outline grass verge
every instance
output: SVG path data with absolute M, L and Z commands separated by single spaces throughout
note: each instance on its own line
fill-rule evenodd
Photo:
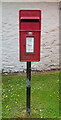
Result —
M 58 118 L 59 116 L 59 73 L 50 73 L 46 74 L 33 74 L 31 80 L 31 113 L 30 118 Z M 2 117 L 5 118 L 16 118 L 18 117 L 23 118 L 27 118 L 26 113 L 26 76 L 24 75 L 10 75 L 4 76 L 3 74 L 2 80 L 3 84 L 2 97 L 2 113 L 3 111 Z

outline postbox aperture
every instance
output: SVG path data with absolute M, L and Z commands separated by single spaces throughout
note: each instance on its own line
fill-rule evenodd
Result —
M 19 13 L 19 41 L 20 55 L 20 61 L 25 61 L 23 62 L 28 61 L 36 62 L 34 61 L 40 61 L 40 44 L 41 30 L 41 11 L 39 10 L 20 10 Z

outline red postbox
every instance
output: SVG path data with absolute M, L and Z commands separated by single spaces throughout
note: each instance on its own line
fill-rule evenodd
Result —
M 23 62 L 30 61 L 35 62 L 36 61 L 40 61 L 40 44 L 41 30 L 41 11 L 39 10 L 20 10 L 19 13 L 19 41 L 20 45 L 19 43 L 20 47 L 20 61 L 25 61 Z

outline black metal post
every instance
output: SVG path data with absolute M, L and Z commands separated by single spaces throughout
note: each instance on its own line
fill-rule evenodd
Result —
M 30 93 L 31 85 L 30 87 L 31 74 L 31 62 L 27 62 L 27 74 L 26 87 L 26 114 L 29 115 L 30 115 Z

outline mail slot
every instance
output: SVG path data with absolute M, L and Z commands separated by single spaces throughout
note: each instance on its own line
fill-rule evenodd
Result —
M 20 53 L 19 51 L 20 55 L 20 61 L 30 61 L 35 62 L 36 61 L 40 61 L 40 45 L 41 31 L 41 10 L 19 10 L 19 47 Z

